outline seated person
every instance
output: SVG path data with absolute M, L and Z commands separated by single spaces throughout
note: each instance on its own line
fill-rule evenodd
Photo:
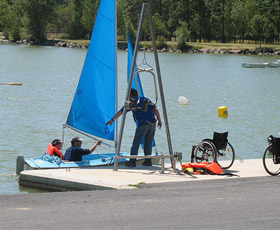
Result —
M 46 152 L 47 153 L 51 155 L 52 156 L 56 156 L 60 158 L 64 159 L 62 152 L 61 154 L 62 143 L 59 139 L 55 139 L 51 142 L 53 143 L 50 143 Z
M 82 157 L 83 155 L 87 155 L 94 151 L 96 149 L 97 145 L 100 145 L 102 141 L 100 140 L 94 145 L 89 149 L 85 149 L 81 148 L 82 143 L 82 139 L 78 137 L 74 137 L 73 139 L 72 137 L 71 144 L 72 146 L 67 149 L 64 156 L 64 159 L 70 161 L 82 161 Z

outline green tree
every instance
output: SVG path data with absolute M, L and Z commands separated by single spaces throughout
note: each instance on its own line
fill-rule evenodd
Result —
M 244 42 L 246 32 L 248 31 L 249 27 L 248 23 L 249 19 L 248 17 L 249 15 L 249 10 L 246 4 L 243 0 L 238 0 L 233 3 L 231 15 L 232 22 L 232 26 L 235 34 L 237 36 Z
M 212 0 L 211 3 L 211 7 L 213 11 L 212 15 L 211 16 L 211 21 L 214 34 L 213 32 L 213 34 L 215 37 L 215 39 L 220 41 L 224 43 L 226 42 L 225 29 L 225 20 L 226 14 L 225 16 L 226 8 L 226 4 L 228 0 Z
M 279 27 L 280 23 L 280 1 L 276 1 L 274 2 L 274 6 L 273 8 L 276 13 L 273 13 L 273 22 L 275 30 L 275 33 L 278 33 L 278 37 L 279 39 L 280 29 L 280 25 Z
M 4 37 L 7 39 L 9 38 L 9 34 L 8 29 L 10 24 L 9 15 L 9 5 L 7 1 L 5 0 L 0 0 L 0 28 L 3 32 Z
M 182 21 L 181 23 L 180 21 L 180 27 L 176 30 L 175 35 L 176 33 L 177 43 L 177 48 L 182 50 L 186 50 L 188 46 L 187 45 L 186 43 L 189 38 L 190 33 L 189 32 L 188 27 L 186 22 Z
M 129 20 L 135 29 L 137 28 L 142 7 L 142 0 L 119 0 L 118 3 L 118 5 L 122 5 L 123 12 L 121 12 L 124 18 L 125 23 L 127 23 Z
M 72 13 L 73 9 L 72 8 L 69 4 L 64 4 L 66 5 L 61 5 L 56 8 L 55 13 L 56 17 L 55 15 L 56 20 L 53 21 L 51 25 L 51 26 L 55 32 L 56 30 L 57 32 L 69 35 L 71 33 L 72 25 Z
M 21 28 L 21 19 L 22 15 L 19 13 L 21 12 L 17 6 L 11 3 L 13 2 L 5 0 L 0 0 L 0 29 L 2 30 L 4 35 L 6 39 L 12 38 L 13 41 L 17 41 L 20 40 Z
M 154 27 L 157 38 L 164 46 L 165 40 L 170 40 L 176 36 L 178 41 L 183 31 L 181 22 L 185 22 L 184 26 L 187 26 L 187 36 L 183 36 L 186 43 L 190 39 L 193 41 L 199 40 L 200 43 L 203 39 L 208 42 L 215 40 L 223 42 L 228 42 L 234 39 L 239 39 L 243 41 L 247 39 L 258 41 L 266 37 L 268 41 L 272 42 L 274 38 L 279 38 L 280 28 L 280 1 L 270 0 L 117 0 L 117 5 L 118 35 L 126 36 L 126 32 L 130 31 L 131 37 L 134 37 L 138 27 L 139 19 L 143 2 L 150 2 L 153 17 Z M 85 38 L 89 38 L 92 30 L 100 0 L 0 0 L 0 29 L 6 38 L 19 39 L 21 35 L 26 37 L 38 44 L 43 43 L 46 39 L 46 30 L 52 30 L 63 33 L 70 38 L 76 39 Z M 148 40 L 150 39 L 150 30 L 145 22 L 142 41 L 144 37 Z
M 263 15 L 256 14 L 251 20 L 250 22 L 250 26 L 251 30 L 250 30 L 252 34 L 255 39 L 255 41 L 259 41 L 261 47 L 262 40 L 266 37 L 268 29 L 268 22 L 267 18 Z
M 279 19 L 280 8 L 280 4 L 279 1 L 271 0 L 265 0 L 258 2 L 259 8 L 260 8 L 259 13 L 260 14 L 265 16 L 265 17 L 268 21 L 269 22 L 267 26 L 268 26 L 267 30 L 268 36 L 269 39 L 273 41 L 273 38 L 275 38 L 276 31 L 277 31 L 279 26 L 277 18 Z
M 131 22 L 132 21 L 128 21 L 126 25 L 126 31 L 129 32 L 132 43 L 137 40 L 136 39 L 137 32 L 134 28 Z
M 17 41 L 21 40 L 21 31 L 22 25 L 21 20 L 22 16 L 22 12 L 17 5 L 10 5 L 9 8 L 9 19 L 10 25 L 9 30 L 9 34 L 13 41 Z
M 234 38 L 235 32 L 233 24 L 232 13 L 232 6 L 234 2 L 235 1 L 227 1 L 225 2 L 224 11 L 224 37 L 223 41 L 226 42 L 232 42 L 230 41 Z
M 176 30 L 179 25 L 179 21 L 181 17 L 180 16 L 179 1 L 177 0 L 170 0 L 169 6 L 170 6 L 168 14 L 167 27 L 170 33 L 170 40 L 175 34 L 175 32 Z
M 15 4 L 18 4 L 22 9 L 24 13 L 24 24 L 26 31 L 29 35 L 29 39 L 32 41 L 36 44 L 42 44 L 45 42 L 46 38 L 46 29 L 48 24 L 53 18 L 56 5 L 56 0 L 15 0 Z
M 160 36 L 166 38 L 169 36 L 169 33 L 165 25 L 161 20 L 161 18 L 157 13 L 156 15 L 152 17 L 154 30 L 156 36 L 158 37 Z M 161 39 L 162 41 L 162 38 Z
M 71 4 L 72 10 L 72 14 L 71 29 L 69 34 L 70 38 L 74 39 L 85 38 L 87 32 L 82 23 L 82 21 L 81 19 L 83 15 L 84 3 L 85 0 L 72 0 L 70 6 Z
M 195 30 L 197 34 L 199 41 L 200 42 L 201 42 L 203 37 L 205 39 L 209 37 L 210 25 L 210 12 L 208 7 L 207 6 L 207 1 L 205 0 L 196 0 L 198 1 L 194 1 L 193 7 L 194 13 L 194 19 L 195 23 L 192 24 L 195 26 Z
M 82 24 L 84 28 L 85 28 L 88 35 L 86 36 L 90 39 L 91 34 L 93 29 L 94 24 L 98 9 L 99 5 L 99 0 L 85 0 L 81 21 Z
M 118 0 L 117 13 L 117 28 L 118 32 L 117 33 L 125 38 L 126 38 L 127 34 L 127 23 L 128 19 L 125 16 L 123 12 L 125 11 L 125 5 L 123 0 L 119 1 Z

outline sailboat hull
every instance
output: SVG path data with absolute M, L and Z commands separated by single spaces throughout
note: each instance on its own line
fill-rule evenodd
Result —
M 42 157 L 36 158 L 32 158 L 24 159 L 24 170 L 48 169 L 70 168 L 92 167 L 105 166 L 109 166 L 114 164 L 115 157 L 115 153 L 102 153 L 98 154 L 91 154 L 83 156 L 83 160 L 81 161 L 71 162 L 65 161 L 61 161 L 57 158 L 53 160 L 43 160 Z M 128 161 L 128 157 L 123 159 L 119 159 L 119 164 L 121 165 Z M 157 159 L 153 158 L 155 159 L 152 159 L 154 165 L 159 163 L 159 158 Z M 119 154 L 121 155 L 119 156 L 128 156 L 131 154 L 124 152 Z M 143 161 L 143 159 L 139 160 L 137 160 L 137 164 L 141 164 Z M 144 156 L 140 152 L 139 156 Z
M 278 62 L 272 62 L 268 64 L 268 67 L 273 68 L 279 68 L 280 67 L 280 63 Z
M 242 67 L 247 68 L 264 68 L 268 67 L 268 63 L 244 63 L 243 62 Z

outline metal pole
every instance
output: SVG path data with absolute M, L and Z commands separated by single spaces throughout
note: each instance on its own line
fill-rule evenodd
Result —
M 64 144 L 65 129 L 66 125 L 66 124 L 61 125 L 63 126 L 62 135 L 62 143 Z M 59 168 L 60 168 L 62 160 L 63 144 L 62 147 L 60 151 L 61 151 L 61 156 L 59 162 Z
M 75 131 L 76 132 L 77 132 L 96 141 L 99 141 L 99 139 L 95 138 L 95 137 L 88 134 L 73 127 L 66 124 L 63 124 L 63 127 L 65 128 L 69 128 Z M 105 145 L 111 148 L 115 146 L 113 146 L 105 142 L 102 142 L 102 145 Z M 63 136 L 64 138 L 64 133 Z M 62 130 L 64 131 L 64 129 Z
M 115 156 L 114 171 L 117 171 L 118 165 L 118 157 L 120 153 L 121 144 L 123 135 L 124 127 L 126 116 L 127 110 L 125 104 L 126 106 L 126 101 L 129 101 L 130 93 L 131 88 L 133 79 L 133 75 L 136 63 L 137 55 L 138 51 L 139 43 L 141 32 L 141 28 L 142 28 L 145 4 L 143 4 L 141 14 L 136 41 L 134 50 L 134 54 L 131 68 L 130 72 L 129 83 L 127 89 L 126 96 L 124 104 L 124 109 L 121 123 L 118 140 L 116 153 Z
M 148 13 L 149 17 L 150 25 L 152 40 L 154 52 L 155 61 L 158 78 L 158 82 L 161 96 L 162 106 L 163 113 L 165 124 L 166 133 L 167 137 L 167 141 L 169 149 L 169 154 L 172 155 L 173 155 L 173 151 L 172 146 L 170 133 L 168 121 L 167 112 L 165 103 L 165 99 L 164 94 L 162 81 L 161 76 L 160 68 L 159 64 L 158 55 L 156 47 L 155 37 L 153 25 L 152 20 L 151 12 L 150 8 L 150 4 L 146 3 L 148 9 Z M 171 163 L 173 167 L 173 162 L 171 159 Z
M 117 75 L 118 77 L 117 58 L 117 0 L 115 0 L 115 33 L 115 50 L 116 48 L 115 57 L 115 90 L 115 113 L 117 112 L 118 108 L 118 79 Z M 115 133 L 114 138 L 115 152 L 117 151 L 118 129 L 118 122 L 116 119 L 115 124 Z

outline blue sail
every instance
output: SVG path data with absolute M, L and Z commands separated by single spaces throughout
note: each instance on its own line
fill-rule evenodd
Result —
M 106 126 L 106 122 L 112 117 L 114 116 L 116 109 L 116 86 L 117 82 L 116 78 L 117 74 L 116 61 L 116 33 L 115 0 L 101 0 L 99 8 L 86 57 L 81 75 L 67 120 L 66 124 L 72 127 L 98 137 L 110 140 L 114 140 L 115 126 Z
M 127 73 L 127 81 L 129 82 L 130 73 L 133 60 L 133 58 L 134 54 L 132 45 L 129 32 L 127 33 L 128 39 L 128 56 Z M 136 75 L 137 84 L 138 82 L 139 93 L 142 98 L 144 95 L 141 83 L 139 76 L 139 74 Z M 133 76 L 132 87 L 133 89 L 137 90 L 135 79 L 135 76 L 136 68 L 135 68 Z

